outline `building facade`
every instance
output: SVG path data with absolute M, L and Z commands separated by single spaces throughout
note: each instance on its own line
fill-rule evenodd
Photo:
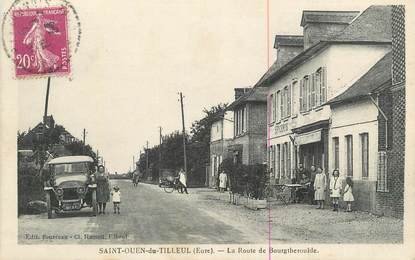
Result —
M 233 125 L 233 138 L 228 147 L 228 150 L 232 157 L 235 163 L 239 163 L 248 165 L 261 164 L 266 163 L 266 118 L 267 114 L 266 107 L 266 88 L 253 88 L 251 89 L 235 89 L 235 96 L 236 100 L 228 106 L 228 111 L 232 111 L 234 124 Z
M 406 104 L 405 91 L 406 87 L 405 58 L 405 7 L 401 5 L 392 6 L 392 86 L 390 90 L 391 95 L 390 104 L 391 115 L 389 120 L 392 136 L 391 144 L 387 153 L 387 171 L 384 177 L 385 181 L 384 186 L 377 190 L 376 211 L 379 214 L 403 218 L 404 212 L 404 201 L 405 157 L 405 130 Z
M 233 120 L 232 113 L 228 112 L 226 113 L 220 113 L 217 118 L 213 123 L 211 127 L 210 153 L 210 166 L 207 178 L 207 186 L 212 187 L 217 187 L 217 182 L 219 171 L 219 167 L 223 160 L 229 157 L 228 146 L 231 141 L 233 137 Z
M 335 147 L 351 147 L 351 138 L 341 131 L 339 127 L 333 129 L 333 120 L 340 124 L 348 124 L 352 125 L 357 121 L 372 121 L 364 127 L 370 127 L 361 133 L 371 130 L 371 136 L 361 135 L 359 127 L 350 127 L 354 132 L 350 135 L 358 135 L 363 142 L 375 146 L 368 149 L 369 158 L 376 158 L 377 152 L 378 112 L 375 106 L 367 101 L 360 104 L 368 110 L 368 114 L 362 115 L 357 107 L 351 105 L 337 109 L 335 116 L 327 102 L 343 93 L 370 69 L 390 51 L 390 8 L 386 6 L 371 6 L 356 18 L 357 12 L 313 12 L 311 16 L 309 11 L 303 12 L 302 25 L 304 29 L 304 50 L 283 66 L 268 75 L 266 79 L 262 79 L 262 85 L 269 86 L 268 97 L 268 125 L 267 129 L 268 163 L 271 174 L 271 182 L 287 183 L 291 181 L 294 177 L 295 168 L 301 163 L 308 169 L 313 165 L 321 166 L 327 175 L 336 167 L 341 168 L 341 173 L 344 177 L 350 166 L 331 152 Z M 376 162 L 371 161 L 368 165 L 368 172 L 376 172 L 377 166 Z M 354 178 L 358 179 L 363 176 L 356 171 Z M 376 182 L 377 175 L 373 174 L 369 177 Z M 337 143 L 336 135 L 343 136 Z M 357 117 L 350 117 L 351 113 L 356 113 Z M 374 33 L 370 28 L 376 28 Z M 360 115 L 367 119 L 358 118 Z M 333 162 L 337 160 L 338 166 Z

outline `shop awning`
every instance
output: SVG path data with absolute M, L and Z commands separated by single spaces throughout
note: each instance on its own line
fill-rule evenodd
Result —
M 321 134 L 322 130 L 320 129 L 321 130 L 316 130 L 311 132 L 300 134 L 295 136 L 295 143 L 298 145 L 302 145 L 311 143 L 320 142 L 321 140 Z

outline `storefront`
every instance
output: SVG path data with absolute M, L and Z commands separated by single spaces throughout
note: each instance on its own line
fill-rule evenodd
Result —
M 313 165 L 321 167 L 326 171 L 328 170 L 328 120 L 324 120 L 312 124 L 292 129 L 292 131 L 294 134 L 294 142 L 296 146 L 297 154 L 297 161 L 303 165 L 307 170 Z

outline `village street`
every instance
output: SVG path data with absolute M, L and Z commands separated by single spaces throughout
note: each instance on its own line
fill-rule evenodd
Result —
M 271 205 L 271 210 L 252 211 L 242 206 L 230 205 L 227 199 L 227 193 L 221 194 L 212 189 L 202 188 L 189 189 L 189 195 L 176 193 L 167 194 L 159 186 L 141 183 L 135 188 L 129 180 L 112 180 L 111 185 L 119 185 L 122 192 L 122 201 L 121 214 L 113 215 L 111 202 L 107 207 L 107 214 L 96 217 L 92 217 L 89 209 L 76 213 L 59 216 L 53 219 L 47 219 L 46 214 L 36 215 L 24 215 L 19 217 L 19 243 L 24 244 L 156 244 L 194 244 L 257 243 L 264 244 L 268 243 L 269 231 L 268 219 L 271 219 L 271 244 L 288 243 L 375 243 L 381 242 L 398 243 L 402 242 L 402 220 L 384 217 L 379 217 L 366 213 L 360 212 L 348 213 L 316 210 L 310 205 L 298 204 L 285 206 L 281 205 Z

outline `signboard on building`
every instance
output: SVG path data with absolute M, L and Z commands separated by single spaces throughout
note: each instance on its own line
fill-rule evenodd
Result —
M 321 130 L 316 130 L 318 131 L 315 131 L 299 135 L 298 134 L 295 138 L 295 141 L 297 145 L 302 145 L 310 143 L 320 142 L 321 140 Z

